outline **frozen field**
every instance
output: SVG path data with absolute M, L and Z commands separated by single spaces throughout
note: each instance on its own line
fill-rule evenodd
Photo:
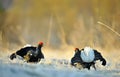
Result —
M 96 71 L 93 69 L 92 69 L 89 71 L 86 69 L 79 70 L 75 68 L 70 66 L 70 60 L 66 59 L 45 59 L 41 61 L 42 62 L 36 64 L 23 62 L 24 61 L 16 59 L 12 61 L 8 59 L 8 56 L 5 56 L 0 58 L 0 77 L 89 77 L 87 76 L 92 77 L 120 77 L 120 62 L 118 61 L 118 62 L 113 59 L 112 61 L 110 60 L 109 59 L 106 67 L 101 66 L 99 61 L 98 63 L 97 61 L 96 68 L 97 66 L 97 71 Z M 118 60 L 119 60 L 119 58 L 117 59 Z

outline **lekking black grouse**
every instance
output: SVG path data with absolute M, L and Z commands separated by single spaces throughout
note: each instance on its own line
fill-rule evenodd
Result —
M 71 65 L 76 67 L 80 69 L 83 68 L 87 68 L 89 71 L 91 66 L 96 70 L 95 63 L 95 61 L 99 60 L 102 61 L 102 65 L 105 66 L 106 64 L 106 60 L 102 57 L 101 53 L 96 50 L 89 47 L 85 47 L 84 49 L 79 50 L 79 48 L 75 48 L 75 52 L 74 57 L 71 58 Z
M 17 55 L 22 57 L 25 61 L 30 62 L 39 62 L 42 58 L 43 60 L 44 56 L 41 49 L 43 46 L 43 42 L 39 42 L 37 47 L 31 46 L 27 46 L 22 48 L 14 53 L 13 52 L 10 56 L 11 61 L 12 60 L 15 58 L 16 58 Z

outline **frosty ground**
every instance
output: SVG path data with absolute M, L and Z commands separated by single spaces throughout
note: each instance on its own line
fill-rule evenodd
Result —
M 22 60 L 17 60 L 19 59 L 12 60 L 14 61 L 9 60 L 9 55 L 7 55 L 0 57 L 0 77 L 89 77 L 87 76 L 92 77 L 120 77 L 120 66 L 119 57 L 118 59 L 117 56 L 119 56 L 119 54 L 113 54 L 109 55 L 111 58 L 107 57 L 107 64 L 104 68 L 99 61 L 96 64 L 97 70 L 95 71 L 92 67 L 90 71 L 86 69 L 78 70 L 78 69 L 71 66 L 70 63 L 70 59 L 64 58 L 66 59 L 56 58 L 47 58 L 40 61 L 42 62 L 36 63 L 27 63 Z M 116 57 L 117 59 L 113 59 L 114 57 L 115 55 Z M 112 55 L 112 57 L 110 56 Z

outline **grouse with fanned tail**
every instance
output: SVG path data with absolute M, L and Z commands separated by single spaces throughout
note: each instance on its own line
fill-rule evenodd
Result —
M 76 48 L 75 51 L 74 57 L 71 58 L 71 65 L 76 67 L 80 69 L 83 68 L 87 68 L 89 71 L 91 66 L 96 70 L 95 63 L 95 61 L 99 60 L 102 61 L 102 65 L 105 66 L 106 64 L 106 60 L 102 57 L 101 53 L 96 50 L 93 49 L 89 47 L 85 47 L 84 49 L 79 50 L 79 48 Z

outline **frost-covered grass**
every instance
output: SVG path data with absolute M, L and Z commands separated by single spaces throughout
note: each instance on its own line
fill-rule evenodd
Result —
M 21 60 L 18 61 L 17 59 L 12 61 L 10 61 L 10 60 L 6 58 L 6 59 L 3 60 L 2 58 L 0 61 L 0 77 L 89 77 L 87 76 L 92 77 L 119 77 L 120 75 L 120 64 L 115 64 L 114 66 L 110 63 L 108 63 L 106 67 L 101 66 L 98 62 L 96 66 L 97 68 L 97 70 L 91 69 L 90 71 L 86 69 L 78 70 L 78 69 L 71 66 L 69 61 L 65 59 L 45 59 L 43 60 L 39 63 L 33 64 L 35 63 L 27 63 Z
M 120 62 L 119 53 L 115 54 L 117 53 L 109 53 L 108 55 L 104 54 L 104 58 L 105 57 L 107 61 L 107 65 L 105 67 L 100 64 L 102 63 L 98 61 L 96 64 L 97 70 L 95 71 L 92 67 L 90 71 L 86 69 L 78 70 L 78 69 L 71 66 L 70 64 L 70 60 L 69 58 L 65 58 L 61 59 L 62 57 L 61 58 L 59 57 L 60 58 L 55 58 L 57 55 L 52 58 L 51 55 L 46 58 L 42 60 L 40 61 L 42 62 L 36 63 L 27 63 L 22 60 L 18 59 L 14 59 L 13 61 L 9 60 L 9 58 L 8 54 L 1 57 L 0 58 L 0 77 L 120 77 Z M 71 54 L 70 56 L 67 56 L 71 58 Z M 54 55 L 56 54 L 51 53 Z M 58 54 L 59 56 L 61 55 L 59 54 Z M 64 58 L 64 55 L 62 55 L 63 56 Z M 46 55 L 48 55 L 47 53 Z

